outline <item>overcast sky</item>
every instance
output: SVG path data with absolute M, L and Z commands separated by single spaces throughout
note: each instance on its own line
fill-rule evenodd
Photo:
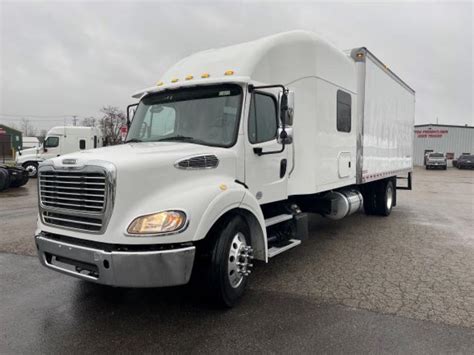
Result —
M 416 90 L 416 123 L 436 122 L 448 124 L 473 124 L 473 2 L 424 2 L 314 3 L 279 3 L 247 1 L 221 2 L 80 2 L 7 2 L 0 0 L 0 123 L 18 122 L 23 116 L 28 117 L 40 128 L 46 128 L 66 122 L 70 123 L 72 114 L 81 117 L 100 116 L 99 109 L 105 105 L 124 107 L 135 101 L 129 96 L 138 89 L 154 85 L 167 68 L 179 59 L 196 51 L 233 44 L 288 30 L 303 29 L 314 31 L 342 49 L 366 46 L 412 87 Z

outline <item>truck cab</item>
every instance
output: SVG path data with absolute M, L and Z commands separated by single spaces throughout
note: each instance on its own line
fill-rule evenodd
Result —
M 220 305 L 233 306 L 243 294 L 255 260 L 265 263 L 280 254 L 302 244 L 308 235 L 307 212 L 315 212 L 336 220 L 359 211 L 367 203 L 367 213 L 388 216 L 396 202 L 395 175 L 411 169 L 411 144 L 405 134 L 412 131 L 414 93 L 402 85 L 383 67 L 376 63 L 370 69 L 371 76 L 383 76 L 385 86 L 390 86 L 391 100 L 375 98 L 373 102 L 379 105 L 375 117 L 385 117 L 384 102 L 406 108 L 389 114 L 389 130 L 381 123 L 368 122 L 365 129 L 371 134 L 366 144 L 358 110 L 365 102 L 358 95 L 358 70 L 371 55 L 364 49 L 357 49 L 353 57 L 336 49 L 312 33 L 301 31 L 292 31 L 237 45 L 195 54 L 172 66 L 155 85 L 135 93 L 133 97 L 139 101 L 133 114 L 128 117 L 129 129 L 125 144 L 55 157 L 41 163 L 39 170 L 39 218 L 35 238 L 41 263 L 48 268 L 84 280 L 117 287 L 161 287 L 187 284 L 192 276 Z M 362 144 L 371 145 L 362 155 Z M 372 86 L 365 91 L 372 95 Z
M 17 154 L 16 159 L 16 164 L 24 168 L 28 171 L 30 177 L 36 177 L 38 172 L 38 164 L 48 159 L 60 156 L 80 150 L 84 150 L 96 148 L 102 146 L 102 137 L 99 129 L 92 127 L 76 127 L 61 126 L 53 128 L 48 132 L 42 145 L 37 147 L 20 150 Z

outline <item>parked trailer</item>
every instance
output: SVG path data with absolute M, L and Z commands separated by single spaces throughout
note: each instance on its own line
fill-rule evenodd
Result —
M 242 296 L 255 259 L 264 262 L 301 244 L 308 236 L 307 212 L 315 212 L 336 220 L 364 209 L 367 214 L 388 216 L 396 202 L 397 178 L 406 175 L 411 189 L 413 125 L 415 96 L 413 90 L 365 48 L 356 48 L 347 55 L 310 32 L 293 31 L 233 46 L 201 52 L 184 59 L 169 69 L 157 84 L 133 95 L 140 100 L 131 121 L 126 144 L 71 154 L 46 161 L 39 167 L 40 213 L 36 238 L 40 259 L 45 267 L 82 279 L 107 285 L 130 287 L 156 287 L 187 284 L 193 274 L 218 302 L 231 307 Z

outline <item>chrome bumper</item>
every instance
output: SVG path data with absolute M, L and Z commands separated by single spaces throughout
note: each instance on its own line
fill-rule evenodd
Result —
M 123 287 L 160 287 L 187 284 L 190 278 L 194 260 L 195 250 L 194 246 L 177 249 L 154 251 L 107 251 L 58 241 L 39 234 L 35 238 L 41 263 L 48 268 L 78 278 L 102 284 Z

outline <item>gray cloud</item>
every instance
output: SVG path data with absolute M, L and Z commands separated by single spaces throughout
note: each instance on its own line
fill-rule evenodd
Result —
M 1 56 L 0 97 L 0 114 L 48 116 L 43 118 L 34 117 L 36 126 L 43 128 L 62 123 L 61 115 L 98 116 L 99 107 L 109 104 L 124 107 L 133 101 L 129 96 L 136 90 L 153 85 L 164 71 L 179 59 L 196 51 L 255 39 L 262 36 L 293 29 L 306 29 L 318 33 L 341 49 L 366 46 L 414 88 L 417 92 L 416 123 L 435 122 L 455 124 L 473 124 L 473 6 L 471 2 L 446 3 L 411 2 L 393 3 L 259 3 L 242 1 L 225 3 L 99 2 L 68 3 L 56 2 L 0 2 L 0 52 Z M 0 116 L 1 122 L 14 122 L 20 117 Z

